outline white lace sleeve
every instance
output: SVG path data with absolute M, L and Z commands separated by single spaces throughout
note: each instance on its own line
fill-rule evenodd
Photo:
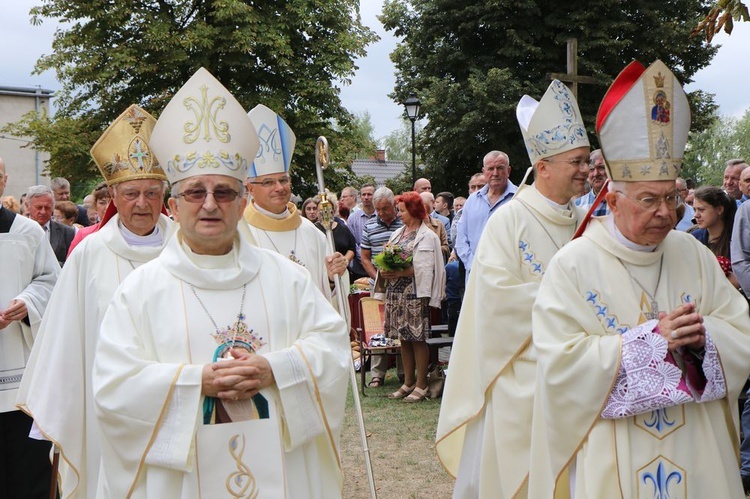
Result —
M 697 403 L 701 403 L 722 398 L 726 396 L 727 390 L 723 372 L 716 347 L 709 333 L 707 331 L 705 343 L 705 352 L 702 363 L 702 370 L 706 379 L 706 383 L 705 387 L 701 393 L 688 384 Z
M 666 361 L 667 351 L 667 341 L 659 334 L 653 331 L 658 323 L 655 319 L 628 330 L 622 336 L 622 346 L 620 370 L 612 390 L 602 413 L 602 417 L 608 419 L 623 418 L 661 408 L 677 405 L 694 400 L 689 394 L 678 388 L 683 373 L 677 366 Z

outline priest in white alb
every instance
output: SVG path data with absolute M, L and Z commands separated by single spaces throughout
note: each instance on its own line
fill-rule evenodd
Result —
M 38 330 L 60 271 L 60 266 L 44 232 L 39 224 L 0 205 L 0 443 L 0 497 L 20 497 L 38 499 L 49 497 L 49 483 L 51 467 L 49 459 L 49 443 L 37 441 L 27 438 L 33 422 L 29 417 L 15 407 L 15 399 L 22 379 L 28 371 L 28 363 Z M 8 179 L 5 161 L 0 157 L 0 197 L 3 193 Z
M 112 204 L 97 231 L 85 238 L 67 260 L 49 304 L 17 398 L 18 407 L 35 419 L 35 437 L 54 442 L 62 457 L 59 468 L 61 498 L 95 497 L 99 474 L 100 455 L 91 385 L 91 370 L 101 322 L 118 286 L 137 267 L 159 255 L 171 235 L 173 222 L 161 213 L 167 186 L 166 177 L 147 144 L 156 120 L 142 108 L 132 104 L 105 131 L 91 149 L 91 155 L 111 190 Z
M 564 246 L 550 262 L 539 289 L 532 316 L 533 344 L 538 356 L 538 383 L 533 414 L 529 498 L 745 498 L 738 471 L 738 397 L 750 370 L 750 321 L 747 302 L 725 277 L 713 253 L 692 237 L 674 229 L 680 199 L 675 186 L 690 125 L 688 98 L 674 75 L 660 60 L 646 68 L 636 61 L 627 66 L 610 87 L 599 109 L 596 126 L 611 181 L 605 198 L 612 214 L 593 218 L 581 237 Z
M 150 145 L 173 185 L 169 205 L 180 227 L 158 258 L 133 271 L 117 291 L 103 321 L 93 369 L 93 383 L 106 487 L 100 497 L 159 497 L 180 498 L 251 497 L 327 498 L 342 496 L 342 475 L 339 454 L 339 435 L 344 414 L 349 348 L 346 326 L 303 268 L 278 255 L 250 244 L 242 217 L 246 202 L 243 183 L 259 145 L 251 122 L 236 99 L 205 69 L 201 69 L 172 97 L 153 130 Z
M 301 215 L 295 204 L 290 202 L 292 190 L 290 169 L 296 141 L 294 133 L 282 118 L 266 106 L 259 104 L 247 114 L 258 132 L 259 150 L 249 170 L 246 186 L 251 198 L 244 213 L 244 217 L 258 246 L 274 251 L 306 269 L 324 294 L 330 296 L 334 277 L 344 275 L 342 292 L 349 293 L 347 262 L 344 256 L 337 252 L 327 256 L 325 236 L 311 222 Z M 337 300 L 331 297 L 332 304 L 337 308 Z
M 469 279 L 450 358 L 450 374 L 447 378 L 437 430 L 437 453 L 443 465 L 456 479 L 454 498 L 499 498 L 526 497 L 533 398 L 536 381 L 536 354 L 531 343 L 531 311 L 541 279 L 552 256 L 572 238 L 581 217 L 571 198 L 583 192 L 588 173 L 589 143 L 576 100 L 565 85 L 555 79 L 539 102 L 528 96 L 522 98 L 517 108 L 518 119 L 534 173 L 534 183 L 529 186 L 522 184 L 512 200 L 498 209 L 490 218 L 480 240 Z

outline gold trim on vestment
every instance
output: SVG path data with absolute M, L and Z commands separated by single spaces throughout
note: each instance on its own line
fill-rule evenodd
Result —
M 153 444 L 165 414 L 173 393 L 175 387 L 182 370 L 185 364 L 180 364 L 177 369 L 172 381 L 168 392 L 158 418 L 155 424 L 154 430 L 145 449 L 137 470 L 132 484 L 126 496 L 130 499 L 138 482 L 140 474 L 144 467 L 145 460 L 151 447 Z
M 59 453 L 75 474 L 77 480 L 74 489 L 63 497 L 71 497 L 79 487 L 81 477 L 79 472 L 66 456 L 61 445 L 45 431 L 40 427 L 30 410 L 26 404 L 16 404 L 16 407 L 34 420 L 37 424 L 37 428 L 47 440 L 49 440 L 53 445 L 59 449 Z M 58 468 L 58 474 L 57 478 L 58 484 L 58 492 L 60 489 L 59 484 L 63 481 Z
M 480 416 L 485 408 L 487 403 L 488 394 L 498 379 L 508 367 L 523 354 L 532 341 L 531 332 L 529 337 L 525 340 L 521 347 L 510 359 L 505 365 L 501 367 L 497 374 L 488 384 L 483 393 L 483 403 L 478 411 L 473 415 L 447 433 L 435 443 L 435 450 L 439 463 L 450 476 L 455 479 L 457 478 L 446 466 L 437 451 L 437 446 L 460 429 L 465 427 L 473 420 Z M 521 487 L 519 487 L 516 492 L 517 494 Z M 464 451 L 462 447 L 461 452 Z M 528 480 L 528 472 L 527 477 Z
M 299 211 L 293 203 L 287 203 L 290 215 L 286 218 L 281 220 L 274 219 L 259 212 L 255 206 L 255 202 L 251 200 L 247 205 L 244 214 L 244 219 L 252 226 L 262 230 L 277 232 L 284 232 L 296 229 L 302 224 Z
M 295 344 L 292 346 L 296 347 L 306 365 L 312 381 L 317 402 L 321 411 L 321 414 L 329 439 L 332 448 L 340 471 L 341 471 L 341 463 L 338 452 L 332 432 L 330 428 L 323 404 L 321 398 L 317 382 L 310 365 L 303 351 L 299 345 Z

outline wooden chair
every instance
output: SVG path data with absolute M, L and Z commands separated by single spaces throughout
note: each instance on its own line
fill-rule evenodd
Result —
M 363 297 L 359 302 L 359 311 L 361 328 L 357 328 L 361 350 L 361 367 L 360 371 L 361 377 L 361 393 L 365 397 L 366 377 L 367 368 L 373 356 L 394 355 L 400 355 L 400 346 L 397 341 L 395 346 L 381 347 L 370 347 L 369 344 L 371 337 L 377 334 L 384 334 L 384 305 L 383 301 L 369 297 Z

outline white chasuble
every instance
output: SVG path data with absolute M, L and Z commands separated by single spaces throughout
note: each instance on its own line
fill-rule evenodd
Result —
M 184 498 L 257 497 L 323 498 L 341 496 L 342 481 L 338 448 L 347 385 L 348 341 L 345 325 L 311 281 L 308 273 L 279 255 L 251 246 L 244 238 L 236 240 L 233 252 L 218 258 L 187 254 L 177 234 L 159 258 L 136 270 L 117 292 L 102 325 L 93 376 L 97 413 L 104 442 L 102 448 L 106 487 L 101 497 L 171 497 Z M 202 369 L 223 353 L 226 343 L 246 344 L 269 361 L 276 383 L 250 401 L 221 403 L 201 395 Z M 243 328 L 236 327 L 241 309 Z
M 305 268 L 310 274 L 314 282 L 325 296 L 329 297 L 334 308 L 338 309 L 337 299 L 332 294 L 324 258 L 329 254 L 326 243 L 326 236 L 311 222 L 305 218 L 300 216 L 299 212 L 294 204 L 289 203 L 289 216 L 281 220 L 269 217 L 258 210 L 252 201 L 247 204 L 244 217 L 247 222 L 255 244 L 262 248 L 273 251 Z M 349 283 L 349 276 L 346 270 L 342 280 L 342 290 L 345 298 L 344 302 L 348 305 Z
M 60 266 L 39 224 L 20 215 L 16 215 L 8 232 L 0 233 L 0 261 L 2 266 L 0 284 L 0 310 L 5 310 L 13 300 L 20 299 L 25 303 L 28 313 L 28 325 L 21 321 L 13 321 L 0 331 L 0 412 L 8 412 L 17 410 L 15 406 L 16 395 L 25 372 L 35 337 L 60 271 Z
M 571 239 L 580 218 L 580 210 L 562 210 L 552 206 L 532 185 L 520 188 L 515 199 L 500 207 L 489 219 L 479 243 L 466 291 L 454 341 L 437 430 L 437 452 L 443 466 L 457 479 L 455 497 L 510 497 L 525 496 L 532 407 L 536 375 L 536 355 L 531 345 L 531 309 L 542 277 L 552 256 Z
M 594 219 L 582 237 L 565 246 L 552 260 L 540 286 L 533 312 L 533 341 L 538 354 L 538 384 L 533 415 L 529 497 L 568 497 L 572 490 L 574 498 L 650 498 L 659 497 L 706 498 L 744 498 L 738 472 L 738 422 L 737 399 L 750 371 L 750 324 L 747 302 L 727 280 L 714 255 L 690 235 L 673 230 L 653 252 L 632 251 L 613 238 L 610 216 Z M 689 301 L 702 316 L 707 335 L 705 358 L 688 366 L 690 353 L 680 350 L 684 363 L 673 363 L 664 339 L 653 330 L 656 321 L 646 321 L 655 310 L 669 312 Z M 698 389 L 689 374 L 697 366 L 706 385 Z
M 91 370 L 101 322 L 118 286 L 134 269 L 158 256 L 169 239 L 174 223 L 164 215 L 160 215 L 158 226 L 163 236 L 163 244 L 156 246 L 129 246 L 123 237 L 119 224 L 119 214 L 115 216 L 99 230 L 84 239 L 67 260 L 51 298 L 30 358 L 28 372 L 24 378 L 17 399 L 18 407 L 34 418 L 37 427 L 47 439 L 55 443 L 61 454 L 59 469 L 61 497 L 92 497 L 96 491 L 99 471 L 100 455 L 91 387 Z

